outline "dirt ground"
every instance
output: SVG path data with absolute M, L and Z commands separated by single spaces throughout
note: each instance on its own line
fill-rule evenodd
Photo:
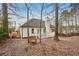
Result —
M 8 40 L 5 42 L 1 44 L 0 45 L 0 55 L 3 56 L 79 56 L 79 36 L 73 36 L 71 37 L 59 37 L 60 41 L 58 42 L 56 42 L 52 39 L 54 38 L 50 38 L 42 39 L 42 43 L 38 43 L 35 45 L 29 45 L 28 42 L 27 44 L 27 39 L 16 39 Z M 28 48 L 28 44 L 29 46 Z

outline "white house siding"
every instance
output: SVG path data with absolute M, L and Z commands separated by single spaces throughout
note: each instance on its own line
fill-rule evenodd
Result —
M 39 38 L 40 32 L 40 28 L 29 28 L 29 36 L 38 36 Z M 21 37 L 27 37 L 27 28 L 20 28 L 20 31 Z M 41 33 L 43 36 L 44 32 L 44 28 L 41 28 Z M 32 33 L 32 29 L 34 29 L 34 33 Z M 38 32 L 39 29 L 39 34 Z
M 50 33 L 50 25 L 49 21 L 46 20 L 45 22 L 46 30 L 47 33 Z
M 20 28 L 20 33 L 21 37 L 26 37 L 27 35 L 27 29 L 25 28 Z

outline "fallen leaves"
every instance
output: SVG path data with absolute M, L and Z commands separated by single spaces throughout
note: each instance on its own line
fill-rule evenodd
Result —
M 0 43 L 0 55 L 9 55 L 13 56 L 11 55 L 17 56 L 15 55 L 20 56 L 25 56 L 23 55 L 28 56 L 65 56 L 69 55 L 67 56 L 79 55 L 79 36 L 74 36 L 72 37 L 60 37 L 59 36 L 60 40 L 59 42 L 55 42 L 53 39 L 53 38 L 42 39 L 42 43 L 38 43 L 33 45 L 31 45 L 27 43 L 27 39 L 15 39 L 17 40 L 13 39 L 15 40 L 10 40 L 6 42 L 6 43 L 1 45 Z

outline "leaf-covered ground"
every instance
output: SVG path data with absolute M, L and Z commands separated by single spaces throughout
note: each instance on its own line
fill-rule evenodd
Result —
M 63 56 L 63 55 L 67 56 L 68 54 L 68 56 L 72 55 L 70 56 L 77 55 L 79 56 L 79 36 L 73 36 L 71 37 L 59 37 L 60 41 L 58 42 L 56 42 L 52 39 L 54 38 L 50 38 L 42 39 L 42 43 L 38 43 L 35 45 L 30 45 L 27 43 L 27 39 L 16 39 L 8 40 L 5 42 L 0 44 L 0 55 L 5 56 L 59 56 L 57 55 Z

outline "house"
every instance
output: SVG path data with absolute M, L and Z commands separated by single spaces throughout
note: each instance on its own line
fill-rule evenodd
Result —
M 29 24 L 29 36 L 33 36 L 40 37 L 39 34 L 40 36 L 40 19 L 31 19 L 31 20 L 27 22 L 20 26 L 20 34 L 22 38 L 28 37 L 27 36 L 27 30 Z M 41 35 L 44 36 L 48 34 L 53 32 L 54 30 L 54 26 L 50 24 L 46 21 L 43 21 L 42 19 L 41 24 Z M 28 26 L 27 24 L 28 22 Z

